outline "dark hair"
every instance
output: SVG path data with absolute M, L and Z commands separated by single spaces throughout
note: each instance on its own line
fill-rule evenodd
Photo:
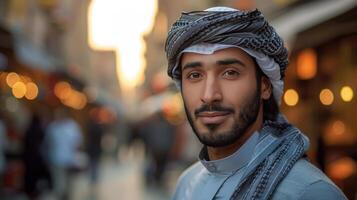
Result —
M 276 121 L 276 119 L 280 111 L 279 112 L 279 107 L 277 103 L 274 98 L 273 94 L 271 94 L 268 100 L 263 100 L 263 118 L 265 122 L 267 120 L 272 121 Z M 256 73 L 257 89 L 260 93 L 262 77 L 266 77 L 269 81 L 269 78 L 264 74 L 254 58 L 253 58 L 255 65 Z

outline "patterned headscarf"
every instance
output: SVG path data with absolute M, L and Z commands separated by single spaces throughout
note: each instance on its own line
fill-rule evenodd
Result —
M 179 67 L 179 63 L 180 57 L 183 52 L 196 52 L 191 49 L 199 49 L 210 44 L 216 46 L 212 49 L 222 49 L 225 47 L 238 47 L 245 51 L 256 60 L 263 72 L 268 76 L 272 83 L 273 87 L 273 93 L 276 100 L 279 104 L 282 93 L 284 73 L 288 63 L 288 54 L 287 50 L 284 46 L 283 41 L 265 19 L 261 12 L 257 10 L 245 12 L 230 8 L 224 7 L 215 7 L 202 11 L 184 12 L 181 16 L 172 26 L 168 34 L 165 47 L 168 63 L 168 75 L 177 81 L 181 81 L 181 71 Z

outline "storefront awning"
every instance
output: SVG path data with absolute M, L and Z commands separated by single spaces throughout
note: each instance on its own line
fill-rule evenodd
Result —
M 273 20 L 271 24 L 276 30 L 283 38 L 283 39 L 289 43 L 293 41 L 296 34 L 312 27 L 324 21 L 328 20 L 345 12 L 357 6 L 357 0 L 344 0 L 334 1 L 330 1 L 312 1 L 309 3 L 304 4 L 286 12 L 286 13 Z

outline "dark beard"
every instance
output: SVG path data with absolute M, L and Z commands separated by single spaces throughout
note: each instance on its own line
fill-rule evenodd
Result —
M 193 121 L 192 117 L 188 111 L 187 107 L 184 100 L 183 100 L 187 118 L 195 134 L 198 138 L 202 144 L 212 147 L 221 147 L 233 144 L 242 137 L 249 127 L 255 122 L 259 112 L 260 100 L 261 93 L 259 88 L 250 99 L 249 98 L 245 104 L 243 104 L 239 113 L 239 120 L 235 119 L 234 124 L 231 130 L 227 132 L 223 133 L 212 133 L 217 129 L 219 125 L 215 124 L 205 126 L 209 129 L 209 133 L 199 133 L 196 128 Z M 195 115 L 200 112 L 207 111 L 225 111 L 234 112 L 231 108 L 224 108 L 216 104 L 212 105 L 204 105 L 199 109 L 195 111 Z

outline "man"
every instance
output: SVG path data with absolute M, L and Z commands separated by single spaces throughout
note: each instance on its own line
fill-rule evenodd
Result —
M 48 162 L 50 169 L 51 176 L 53 180 L 53 192 L 56 199 L 70 199 L 71 194 L 71 190 L 73 186 L 73 175 L 72 171 L 73 169 L 82 167 L 80 162 L 84 159 L 77 155 L 82 155 L 79 150 L 83 144 L 83 140 L 82 133 L 80 127 L 76 121 L 71 117 L 68 108 L 57 108 L 54 113 L 54 118 L 52 122 L 50 122 L 45 131 L 44 144 L 43 150 Z
M 200 160 L 183 173 L 178 182 L 174 198 L 179 200 L 186 199 L 203 200 L 216 199 L 346 199 L 343 193 L 319 170 L 307 161 L 305 154 L 308 148 L 308 139 L 296 128 L 287 122 L 280 112 L 278 107 L 283 91 L 283 82 L 284 74 L 288 61 L 288 54 L 282 40 L 264 18 L 258 10 L 247 12 L 225 7 L 216 7 L 201 11 L 183 13 L 180 19 L 174 23 L 169 32 L 165 48 L 169 64 L 168 75 L 174 79 L 181 90 L 187 116 L 194 132 L 204 146 L 199 155 Z

